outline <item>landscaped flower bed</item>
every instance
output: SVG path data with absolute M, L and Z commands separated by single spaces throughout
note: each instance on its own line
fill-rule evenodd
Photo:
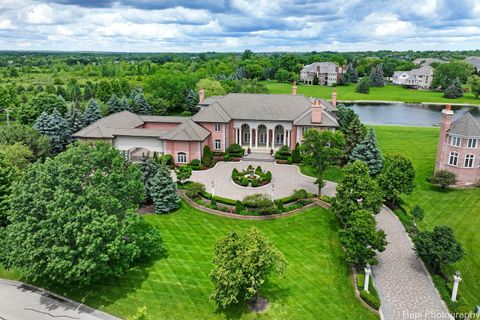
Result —
M 255 168 L 250 164 L 247 169 L 243 171 L 238 171 L 235 167 L 232 171 L 231 177 L 234 182 L 239 185 L 245 187 L 249 186 L 254 187 L 258 187 L 263 186 L 271 182 L 272 176 L 271 172 L 269 171 L 264 172 L 260 166 L 258 166 Z

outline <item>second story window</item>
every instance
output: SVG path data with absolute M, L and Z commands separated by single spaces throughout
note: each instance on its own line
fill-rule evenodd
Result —
M 468 154 L 470 155 L 466 155 L 465 158 L 464 167 L 468 168 L 472 168 L 474 164 L 474 155 Z
M 468 139 L 468 143 L 467 144 L 468 148 L 477 148 L 477 139 Z
M 214 131 L 216 132 L 220 132 L 221 130 L 221 124 L 217 123 L 215 123 L 214 126 Z
M 452 136 L 451 139 L 451 145 L 454 146 L 461 146 L 461 139 L 460 137 Z
M 459 154 L 456 152 L 451 152 L 449 157 L 449 161 L 448 164 L 453 166 L 457 166 L 458 162 L 458 158 Z

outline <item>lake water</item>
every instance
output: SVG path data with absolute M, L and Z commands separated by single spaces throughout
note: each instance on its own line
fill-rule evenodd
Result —
M 367 103 L 357 103 L 353 104 L 345 104 L 354 110 L 359 116 L 361 121 L 366 124 L 385 125 L 399 125 L 422 126 L 439 126 L 441 119 L 441 112 L 444 107 L 443 105 L 402 104 L 402 103 L 381 104 Z M 460 106 L 451 108 L 454 110 L 454 119 L 458 118 L 469 111 L 473 114 L 480 115 L 480 108 L 473 106 Z

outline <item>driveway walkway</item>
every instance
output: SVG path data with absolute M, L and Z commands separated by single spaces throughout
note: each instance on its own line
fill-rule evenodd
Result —
M 0 319 L 5 320 L 33 320 L 71 319 L 90 320 L 120 320 L 120 319 L 65 298 L 20 282 L 0 279 Z
M 429 274 L 417 256 L 412 248 L 412 244 L 400 221 L 389 208 L 383 207 L 381 211 L 376 217 L 378 227 L 384 230 L 387 236 L 388 244 L 386 250 L 378 255 L 379 264 L 372 268 L 375 284 L 380 296 L 383 314 L 386 320 L 427 319 L 452 319 L 446 308 L 434 287 Z
M 214 183 L 215 195 L 237 200 L 242 200 L 246 195 L 250 195 L 256 193 L 264 193 L 272 196 L 272 185 L 274 185 L 273 198 L 276 199 L 286 197 L 292 194 L 295 189 L 304 189 L 312 193 L 318 193 L 318 188 L 314 183 L 314 178 L 300 174 L 298 167 L 293 165 L 281 165 L 270 162 L 240 161 L 242 162 L 218 162 L 215 167 L 207 170 L 197 171 L 193 171 L 191 178 L 188 180 L 199 182 L 204 184 L 207 192 L 212 192 L 212 180 Z M 245 169 L 250 165 L 255 166 L 259 165 L 265 170 L 272 172 L 272 182 L 265 186 L 253 188 L 240 186 L 234 183 L 231 178 L 231 173 L 234 168 L 241 170 Z M 321 191 L 332 195 L 335 190 L 335 184 L 327 181 L 327 185 Z

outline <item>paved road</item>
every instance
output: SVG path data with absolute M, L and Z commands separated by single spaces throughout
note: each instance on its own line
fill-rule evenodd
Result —
M 379 264 L 372 268 L 375 284 L 380 296 L 383 314 L 386 320 L 427 319 L 452 319 L 436 290 L 427 271 L 424 267 L 412 248 L 412 244 L 400 221 L 389 208 L 383 207 L 380 213 L 376 216 L 377 226 L 385 231 L 389 243 L 385 251 L 378 254 Z
M 68 319 L 93 320 L 119 320 L 119 319 L 102 312 L 38 288 L 33 287 L 19 282 L 0 279 L 0 320 L 37 320 Z
M 215 191 L 215 195 L 237 200 L 241 200 L 247 195 L 254 193 L 265 193 L 272 196 L 272 184 L 274 184 L 273 198 L 276 199 L 286 197 L 292 194 L 295 189 L 304 189 L 313 193 L 318 193 L 318 188 L 314 183 L 314 178 L 300 174 L 298 167 L 293 165 L 281 165 L 270 162 L 240 161 L 242 162 L 218 162 L 215 167 L 207 170 L 197 171 L 193 171 L 190 180 L 202 183 L 205 185 L 207 192 L 212 192 L 212 181 L 214 181 Z M 271 184 L 256 188 L 239 186 L 232 181 L 231 174 L 234 167 L 240 170 L 246 169 L 251 163 L 255 167 L 259 164 L 264 170 L 271 171 L 273 179 Z M 327 185 L 322 189 L 322 192 L 333 194 L 335 190 L 335 184 L 327 181 Z

